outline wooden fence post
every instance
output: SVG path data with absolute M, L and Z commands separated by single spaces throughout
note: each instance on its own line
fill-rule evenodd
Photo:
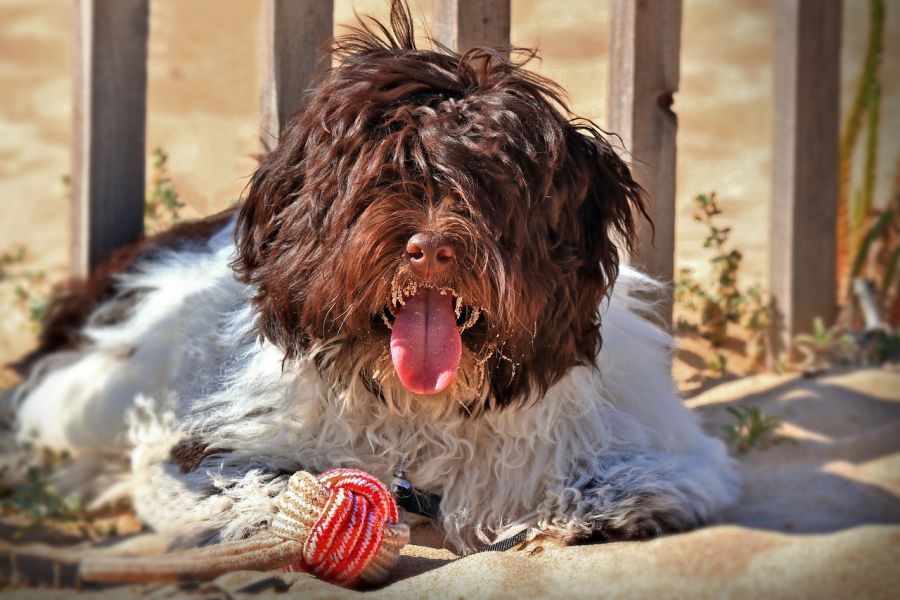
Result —
M 333 0 L 264 0 L 263 13 L 263 31 L 264 59 L 261 95 L 261 112 L 260 139 L 262 151 L 267 152 L 274 148 L 288 119 L 302 107 L 304 96 L 318 73 L 329 65 L 327 47 L 333 36 Z
M 73 161 L 72 172 L 71 256 L 70 271 L 74 277 L 84 277 L 115 249 L 142 236 L 144 213 L 146 89 L 147 76 L 148 0 L 78 0 L 76 4 Z
M 456 52 L 463 53 L 474 46 L 483 46 L 504 48 L 510 45 L 510 0 L 436 0 L 435 16 L 436 20 L 434 32 L 437 40 Z
M 609 129 L 622 137 L 626 153 L 624 157 L 631 165 L 633 176 L 648 193 L 650 200 L 650 214 L 655 226 L 655 236 L 646 221 L 640 223 L 638 253 L 627 261 L 667 284 L 674 278 L 675 228 L 676 152 L 677 118 L 671 107 L 679 82 L 680 40 L 682 5 L 681 0 L 613 0 L 611 7 L 611 37 L 609 83 Z M 672 299 L 670 293 L 665 299 L 660 314 L 670 323 Z
M 776 0 L 774 145 L 773 152 L 773 186 L 770 221 L 770 287 L 776 303 L 782 348 L 787 348 L 795 334 L 811 330 L 813 319 L 819 315 L 829 324 L 836 313 L 836 220 L 838 200 L 841 0 Z

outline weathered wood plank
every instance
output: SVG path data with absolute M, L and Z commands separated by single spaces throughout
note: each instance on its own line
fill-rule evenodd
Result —
M 436 0 L 435 14 L 436 18 L 434 33 L 437 40 L 456 52 L 463 53 L 472 47 L 481 46 L 507 48 L 510 43 L 510 0 Z
M 73 276 L 84 277 L 116 248 L 139 238 L 143 232 L 148 21 L 148 0 L 78 0 L 76 4 L 73 161 L 72 172 L 71 256 L 70 269 Z
M 316 75 L 329 65 L 328 47 L 333 37 L 333 0 L 264 0 L 263 13 L 263 50 L 264 58 L 261 103 L 260 140 L 263 152 L 267 152 L 275 146 L 288 119 L 302 107 L 304 95 L 311 86 Z
M 773 183 L 770 222 L 770 287 L 778 309 L 782 343 L 787 345 L 795 334 L 810 330 L 816 315 L 830 323 L 836 313 L 836 219 L 838 199 L 841 0 L 776 0 L 776 20 L 774 114 Z
M 626 152 L 624 158 L 630 162 L 634 177 L 647 192 L 651 200 L 650 214 L 655 226 L 655 235 L 648 223 L 641 221 L 637 254 L 627 260 L 664 282 L 672 282 L 674 274 L 675 230 L 676 154 L 677 117 L 672 110 L 673 96 L 678 91 L 682 5 L 681 0 L 613 0 L 611 7 L 611 33 L 608 125 L 611 131 L 621 136 Z M 661 315 L 671 320 L 671 295 L 661 309 Z

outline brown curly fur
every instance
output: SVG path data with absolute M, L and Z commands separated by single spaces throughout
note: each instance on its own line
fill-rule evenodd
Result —
M 389 334 L 379 315 L 389 302 L 392 279 L 404 269 L 406 241 L 416 232 L 439 231 L 452 241 L 457 257 L 455 271 L 443 282 L 483 312 L 477 324 L 463 334 L 464 345 L 477 354 L 497 346 L 488 363 L 492 404 L 501 406 L 542 393 L 574 365 L 591 364 L 601 344 L 598 305 L 618 275 L 619 258 L 613 235 L 629 247 L 635 235 L 635 211 L 646 216 L 641 190 L 599 129 L 590 122 L 570 118 L 561 90 L 553 83 L 523 68 L 534 52 L 513 50 L 513 60 L 497 49 L 475 48 L 461 56 L 446 50 L 417 49 L 409 9 L 397 0 L 392 6 L 390 29 L 370 20 L 335 42 L 336 63 L 309 98 L 307 108 L 289 124 L 277 148 L 260 163 L 239 213 L 236 232 L 239 256 L 234 265 L 243 281 L 253 284 L 261 334 L 284 349 L 288 360 L 299 356 L 319 342 L 341 338 L 344 346 L 335 373 L 358 352 L 380 353 Z

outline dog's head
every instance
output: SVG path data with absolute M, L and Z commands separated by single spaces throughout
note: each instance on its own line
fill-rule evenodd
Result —
M 601 344 L 598 306 L 617 276 L 619 261 L 614 237 L 629 246 L 635 232 L 634 212 L 644 213 L 640 189 L 602 134 L 591 123 L 570 120 L 559 87 L 496 51 L 478 48 L 463 55 L 415 48 L 410 14 L 401 2 L 394 2 L 390 29 L 370 22 L 335 42 L 337 61 L 256 172 L 238 217 L 236 270 L 256 289 L 255 303 L 261 334 L 284 350 L 288 359 L 317 356 L 321 372 L 336 386 L 349 385 L 348 377 L 363 378 L 371 390 L 402 389 L 421 401 L 458 400 L 470 410 L 503 405 L 540 395 L 574 365 L 592 364 Z

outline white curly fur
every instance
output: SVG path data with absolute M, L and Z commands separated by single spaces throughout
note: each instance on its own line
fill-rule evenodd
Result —
M 375 398 L 361 382 L 337 394 L 320 379 L 311 357 L 285 366 L 281 351 L 257 337 L 248 287 L 236 281 L 228 264 L 234 251 L 230 227 L 207 242 L 156 255 L 119 281 L 120 290 L 142 290 L 141 301 L 127 320 L 111 326 L 86 328 L 89 344 L 78 352 L 49 358 L 19 390 L 18 440 L 69 451 L 81 466 L 74 481 L 101 502 L 127 492 L 142 520 L 182 543 L 241 537 L 269 522 L 274 509 L 272 500 L 295 469 L 319 471 L 340 466 L 361 467 L 385 481 L 401 457 L 407 462 L 409 478 L 417 487 L 442 495 L 442 522 L 448 541 L 464 552 L 520 531 L 549 532 L 571 539 L 597 534 L 632 536 L 694 526 L 709 520 L 738 494 L 736 469 L 719 441 L 706 436 L 677 395 L 669 372 L 671 339 L 642 316 L 651 308 L 631 294 L 635 289 L 652 289 L 656 284 L 633 270 L 623 268 L 611 298 L 601 306 L 604 344 L 594 367 L 574 367 L 541 398 L 522 407 L 465 416 L 450 396 L 427 400 L 406 395 L 400 386 L 385 385 L 385 402 Z M 224 450 L 205 458 L 199 468 L 185 474 L 167 460 L 172 446 L 187 435 Z M 109 473 L 117 465 L 118 484 Z

